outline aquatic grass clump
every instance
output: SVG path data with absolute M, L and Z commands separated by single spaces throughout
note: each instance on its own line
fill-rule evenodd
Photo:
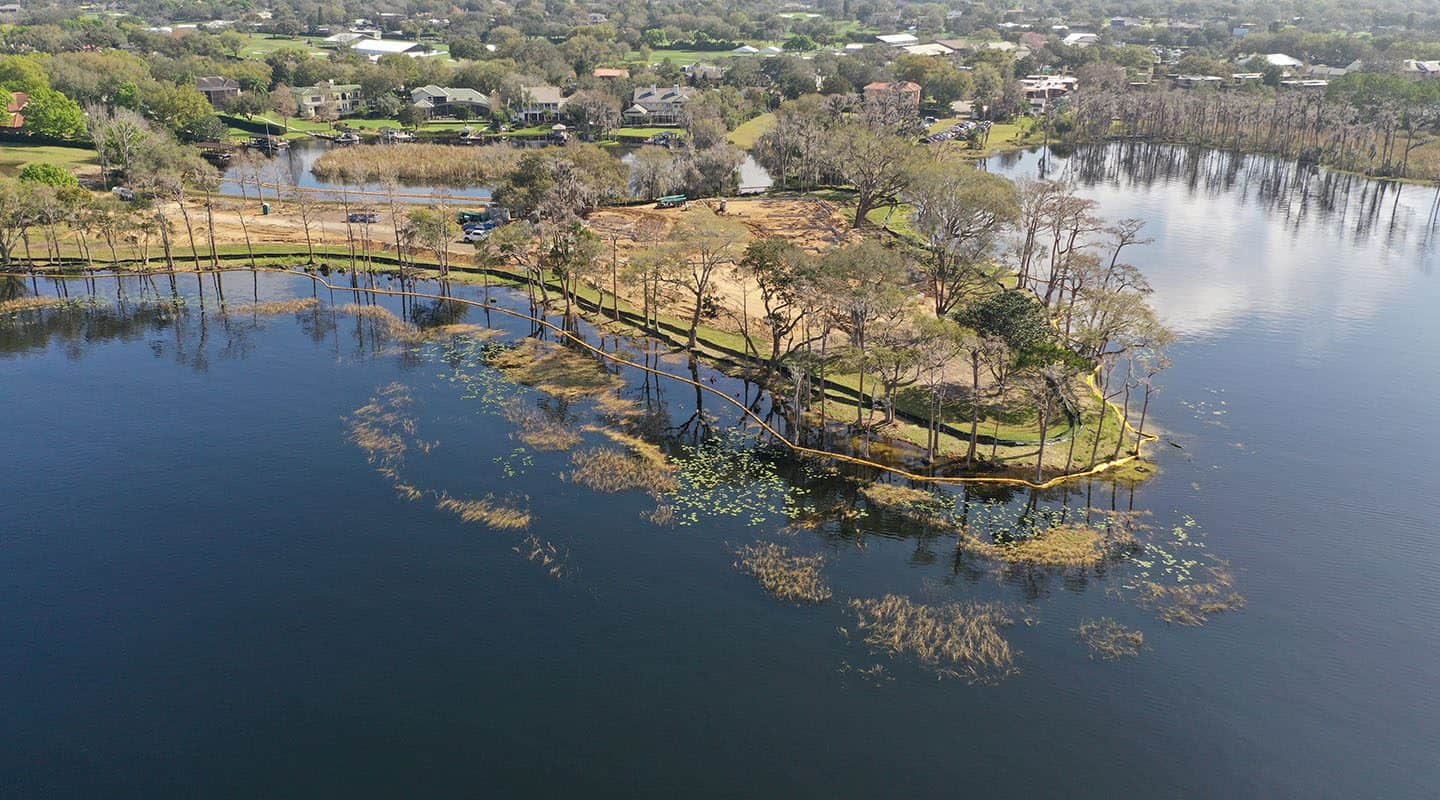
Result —
M 825 561 L 822 556 L 792 555 L 786 547 L 774 543 L 758 542 L 735 549 L 737 560 L 733 565 L 739 570 L 757 579 L 766 592 L 779 599 L 811 603 L 819 603 L 832 598 L 832 592 L 820 573 Z
M 1203 533 L 1195 519 L 1186 514 L 1179 523 L 1166 530 L 1152 531 L 1130 560 L 1134 569 L 1126 582 L 1109 590 L 1118 596 L 1132 597 L 1141 607 L 1157 611 L 1166 622 L 1191 626 L 1204 625 L 1212 615 L 1243 608 L 1246 601 L 1234 588 L 1234 578 L 1226 562 L 1205 552 Z
M 505 504 L 495 499 L 492 494 L 480 499 L 461 499 L 442 494 L 436 504 L 437 509 L 455 514 L 465 523 L 482 523 L 493 529 L 500 530 L 515 530 L 527 528 L 531 521 L 531 514 L 527 509 Z
M 568 480 L 596 491 L 611 493 L 640 489 L 646 490 L 656 496 L 663 495 L 675 489 L 676 481 L 667 465 L 663 467 L 646 458 L 612 448 L 589 448 L 571 454 L 573 468 L 566 476 Z
M 877 482 L 862 487 L 860 491 L 869 500 L 876 505 L 886 508 L 895 508 L 902 509 L 917 505 L 923 505 L 934 501 L 935 495 L 931 492 L 891 483 Z
M 518 427 L 518 431 L 513 435 L 534 449 L 544 451 L 563 451 L 571 449 L 583 441 L 581 435 L 562 420 L 557 419 L 536 408 L 511 406 L 504 411 L 506 419 Z
M 526 535 L 521 543 L 511 548 L 514 552 L 519 553 L 529 561 L 540 564 L 550 577 L 558 579 L 567 576 L 570 572 L 568 564 L 568 553 L 563 553 L 552 543 L 542 540 L 532 533 Z
M 970 550 L 1010 562 L 1050 567 L 1090 567 L 1098 565 L 1117 552 L 1122 552 L 1133 545 L 1133 538 L 1128 532 L 1122 533 L 1087 526 L 1070 524 L 1054 526 L 1040 530 L 1030 537 L 1002 543 L 985 542 L 971 534 L 962 535 L 962 545 Z
M 1115 660 L 1120 658 L 1138 656 L 1143 648 L 1144 635 L 1141 631 L 1128 629 L 1112 618 L 1105 618 L 1083 620 L 1076 630 L 1077 635 L 1089 650 L 1091 659 Z
M 1153 582 L 1147 582 L 1141 585 L 1135 601 L 1143 607 L 1158 610 L 1162 619 L 1170 623 L 1197 627 L 1206 624 L 1210 616 L 1243 608 L 1246 603 L 1245 598 L 1233 590 L 1233 578 L 1222 566 L 1207 567 L 1209 580 L 1169 585 Z
M 282 300 L 266 301 L 242 305 L 231 306 L 227 309 L 228 313 L 240 315 L 263 316 L 274 316 L 308 311 L 319 305 L 319 298 L 310 297 Z
M 852 599 L 849 604 L 866 644 L 893 654 L 912 657 L 942 677 L 960 677 L 974 683 L 993 683 L 1013 673 L 1015 654 L 1000 630 L 1015 623 L 1002 606 L 991 603 L 949 603 L 938 605 L 919 604 L 903 596 L 889 594 L 879 598 Z
M 486 361 L 513 381 L 533 388 L 558 398 L 577 399 L 614 391 L 622 385 L 621 379 L 608 371 L 596 360 L 572 349 L 553 343 L 530 339 L 525 339 L 512 346 L 493 346 L 485 349 Z
M 396 478 L 395 471 L 403 461 L 412 444 L 421 452 L 428 452 L 435 444 L 417 439 L 417 422 L 409 410 L 414 403 L 409 388 L 398 382 L 393 382 L 371 397 L 369 402 L 355 410 L 347 419 L 351 440 L 365 452 L 368 461 L 389 477 Z
M 54 297 L 26 296 L 3 301 L 0 301 L 0 316 L 5 316 L 19 314 L 23 312 L 34 311 L 67 305 L 71 301 L 60 297 Z

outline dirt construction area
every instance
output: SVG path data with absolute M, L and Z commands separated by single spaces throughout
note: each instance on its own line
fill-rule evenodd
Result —
M 615 237 L 623 255 L 629 248 L 647 246 L 667 240 L 676 225 L 692 210 L 703 207 L 738 221 L 747 227 L 754 238 L 782 237 L 813 253 L 859 240 L 862 236 L 850 228 L 848 219 L 835 204 L 816 198 L 731 198 L 725 200 L 723 212 L 719 199 L 692 201 L 684 208 L 657 209 L 653 205 L 605 208 L 591 214 L 586 221 L 593 231 L 608 240 Z

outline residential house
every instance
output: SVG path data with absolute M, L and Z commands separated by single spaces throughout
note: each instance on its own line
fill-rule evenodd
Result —
M 1239 86 L 1262 83 L 1264 77 L 1263 73 L 1253 72 L 1247 73 L 1235 73 L 1231 74 L 1231 81 L 1233 85 Z
M 909 45 L 902 48 L 905 52 L 913 55 L 930 56 L 945 56 L 953 54 L 955 50 L 939 42 L 932 42 L 932 43 Z
M 1175 84 L 1177 88 L 1191 89 L 1205 87 L 1217 88 L 1226 83 L 1221 76 L 1185 74 L 1175 76 Z
M 1440 78 L 1440 60 L 1406 60 L 1402 62 L 1401 74 L 1416 79 L 1429 79 Z
M 694 98 L 696 90 L 690 87 L 679 86 L 661 87 L 653 86 L 635 88 L 632 97 L 632 106 L 623 113 L 627 123 L 634 125 L 670 125 L 677 124 L 681 121 L 686 104 Z
M 1074 76 L 1049 74 L 1032 74 L 1024 77 L 1020 82 L 1032 111 L 1039 113 L 1045 113 L 1055 101 L 1066 96 L 1075 89 L 1078 81 Z
M 1074 32 L 1066 35 L 1062 40 L 1063 45 L 1069 47 L 1087 47 L 1098 43 L 1099 37 L 1097 34 L 1085 32 Z
M 628 68 L 612 68 L 600 67 L 594 69 L 592 75 L 596 78 L 610 80 L 628 79 L 630 75 Z
M 863 86 L 863 97 L 866 103 L 895 103 L 914 112 L 918 112 L 921 96 L 921 86 L 911 81 L 888 82 L 876 81 Z
M 5 3 L 0 5 L 0 21 L 11 22 L 18 20 L 24 8 L 18 3 Z
M 23 112 L 28 105 L 29 97 L 26 92 L 16 91 L 11 93 L 11 98 L 6 115 L 0 122 L 4 123 L 1 127 L 13 129 L 18 129 L 24 127 L 25 119 Z
M 1312 78 L 1321 79 L 1333 79 L 1342 77 L 1352 72 L 1359 71 L 1363 65 L 1361 61 L 1357 59 L 1343 67 L 1334 67 L 1322 64 L 1312 65 L 1306 69 L 1306 75 Z
M 196 77 L 196 89 L 205 96 L 212 106 L 219 108 L 225 100 L 239 96 L 241 92 L 238 82 L 231 78 L 219 76 Z
M 732 54 L 743 55 L 751 55 L 760 53 L 759 49 L 749 45 L 742 45 L 735 48 L 731 51 Z
M 559 117 L 567 102 L 560 87 L 548 85 L 520 87 L 521 100 L 518 116 L 525 122 L 534 123 L 553 121 Z
M 309 118 L 319 115 L 324 111 L 331 110 L 338 116 L 352 115 L 361 111 L 363 106 L 360 86 L 356 84 L 337 84 L 332 81 L 327 81 L 315 86 L 292 88 L 298 109 L 298 117 Z
M 466 109 L 471 116 L 487 116 L 493 107 L 490 97 L 474 89 L 461 87 L 442 87 L 434 85 L 427 85 L 411 90 L 411 104 L 422 109 L 432 116 L 455 116 L 458 110 Z
M 723 67 L 714 64 L 696 63 L 682 67 L 682 72 L 688 76 L 692 82 L 703 83 L 717 83 L 723 79 L 725 71 Z

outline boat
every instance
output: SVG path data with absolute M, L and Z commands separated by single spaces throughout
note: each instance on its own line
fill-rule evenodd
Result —
M 252 139 L 249 144 L 250 147 L 263 150 L 267 152 L 272 153 L 288 148 L 290 143 L 286 140 L 277 136 L 257 136 Z
M 416 136 L 410 132 L 389 128 L 382 128 L 381 135 L 384 140 L 388 142 L 411 142 L 416 140 Z
M 347 131 L 334 138 L 333 142 L 337 145 L 351 145 L 361 143 L 361 138 L 359 134 L 353 131 Z

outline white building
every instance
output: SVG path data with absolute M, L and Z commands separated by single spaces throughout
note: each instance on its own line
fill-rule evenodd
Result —
M 381 39 L 362 39 L 354 42 L 351 46 L 352 50 L 372 59 L 378 59 L 380 56 L 398 54 L 414 57 L 429 55 L 430 51 L 427 46 L 417 42 L 401 40 Z
M 908 45 L 919 44 L 918 37 L 908 33 L 897 33 L 893 34 L 877 35 L 875 38 L 881 43 L 895 47 L 902 47 Z

